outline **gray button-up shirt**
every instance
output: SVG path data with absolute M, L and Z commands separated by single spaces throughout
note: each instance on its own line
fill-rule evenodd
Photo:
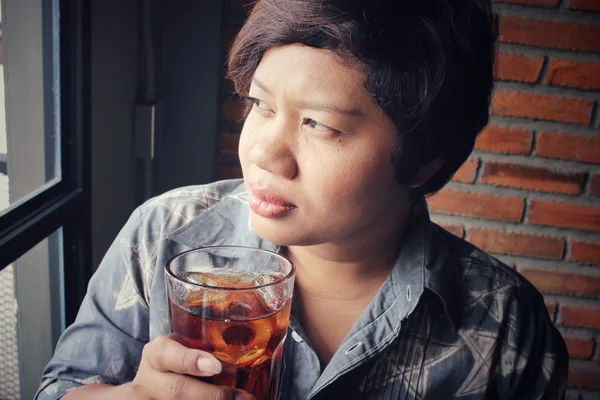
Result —
M 282 399 L 536 399 L 558 399 L 564 397 L 568 358 L 563 340 L 549 318 L 541 295 L 518 273 L 464 241 L 450 234 L 431 222 L 423 199 L 418 199 L 413 206 L 410 222 L 393 271 L 357 321 L 329 363 L 323 367 L 298 321 L 292 316 L 289 333 L 286 338 L 280 391 Z M 249 227 L 249 211 L 244 187 L 238 179 L 201 186 L 180 188 L 150 200 L 134 212 L 110 248 L 90 283 L 76 321 L 62 335 L 53 358 L 45 370 L 36 399 L 58 399 L 71 389 L 87 383 L 121 384 L 134 379 L 144 344 L 158 336 L 169 334 L 168 311 L 164 283 L 164 265 L 169 258 L 183 251 L 202 246 L 228 244 L 243 245 L 279 251 L 278 247 L 261 239 Z

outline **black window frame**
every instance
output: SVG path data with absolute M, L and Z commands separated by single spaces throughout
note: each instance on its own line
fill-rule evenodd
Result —
M 67 325 L 73 322 L 85 293 L 87 283 L 93 272 L 90 253 L 91 233 L 91 208 L 90 89 L 91 84 L 90 57 L 90 0 L 59 0 L 59 28 L 60 120 L 61 178 L 59 182 L 36 193 L 0 215 L 0 271 L 9 265 L 55 231 L 62 228 L 63 240 L 64 301 L 65 321 Z

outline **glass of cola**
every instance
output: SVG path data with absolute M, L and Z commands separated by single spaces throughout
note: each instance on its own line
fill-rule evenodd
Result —
M 235 246 L 217 246 L 191 250 L 175 256 L 167 262 L 165 276 L 170 318 L 171 337 L 186 346 L 212 353 L 223 363 L 222 373 L 210 378 L 201 378 L 211 383 L 245 390 L 257 399 L 276 400 L 283 353 L 283 345 L 287 334 L 291 305 L 295 272 L 294 266 L 284 257 L 276 253 L 261 249 Z

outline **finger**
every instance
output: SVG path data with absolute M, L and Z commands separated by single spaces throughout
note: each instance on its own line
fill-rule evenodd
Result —
M 168 337 L 162 336 L 150 342 L 144 350 L 147 354 L 148 361 L 154 370 L 162 372 L 174 372 L 178 374 L 186 374 L 201 377 L 214 376 L 222 371 L 222 364 L 212 354 L 199 350 L 188 348 Z
M 200 381 L 191 377 L 174 373 L 163 373 L 159 376 L 160 381 L 158 392 L 154 394 L 158 398 L 168 400 L 254 400 L 254 398 L 245 392 L 231 388 L 215 385 Z

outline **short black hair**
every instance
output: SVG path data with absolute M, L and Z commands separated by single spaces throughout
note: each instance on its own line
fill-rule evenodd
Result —
M 228 66 L 228 75 L 233 81 L 237 92 L 247 96 L 253 75 L 264 54 L 269 48 L 296 43 L 316 48 L 331 50 L 345 60 L 354 61 L 363 68 L 367 92 L 393 121 L 399 132 L 398 142 L 392 152 L 397 179 L 401 184 L 410 185 L 420 168 L 430 161 L 443 157 L 444 163 L 440 170 L 418 189 L 422 194 L 431 194 L 442 188 L 471 153 L 477 135 L 488 122 L 493 79 L 496 34 L 490 0 L 258 0 L 232 45 Z

